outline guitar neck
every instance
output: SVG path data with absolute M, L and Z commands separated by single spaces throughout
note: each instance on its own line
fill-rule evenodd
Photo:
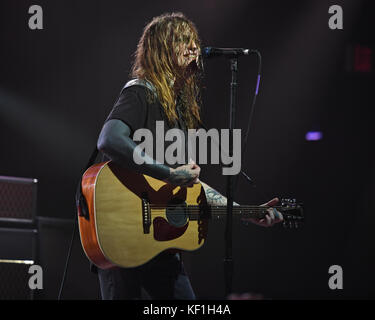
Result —
M 232 207 L 232 214 L 235 215 L 243 215 L 248 217 L 249 218 L 262 218 L 268 213 L 267 210 L 270 207 L 251 205 L 236 205 Z M 210 206 L 209 209 L 213 217 L 219 217 L 224 215 L 225 217 L 228 213 L 228 207 L 226 206 Z M 275 207 L 274 208 L 278 209 L 282 208 Z
M 227 216 L 228 212 L 227 206 L 205 206 L 193 205 L 189 205 L 184 207 L 180 207 L 176 210 L 180 212 L 180 213 L 184 212 L 188 216 L 190 220 L 198 220 L 201 218 L 218 218 L 222 216 Z M 254 218 L 259 219 L 263 218 L 267 213 L 267 209 L 271 207 L 266 206 L 246 205 L 234 206 L 232 211 L 233 215 L 240 215 L 245 216 L 249 218 Z M 164 209 L 173 209 L 179 207 L 173 206 L 168 206 Z M 151 209 L 161 209 L 157 206 L 151 205 Z M 281 211 L 282 207 L 275 206 L 274 208 Z

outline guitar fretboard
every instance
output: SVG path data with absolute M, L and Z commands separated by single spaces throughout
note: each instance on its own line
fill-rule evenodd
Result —
M 182 206 L 174 205 L 162 206 L 154 205 L 150 204 L 151 214 L 160 214 L 160 210 L 161 211 L 169 210 L 169 214 L 184 215 L 188 216 L 190 220 L 197 220 L 201 218 L 218 218 L 222 216 L 226 216 L 228 212 L 227 206 L 202 206 L 194 205 Z M 260 219 L 264 217 L 268 212 L 267 210 L 272 207 L 262 206 L 246 205 L 248 206 L 233 206 L 232 211 L 234 215 L 238 215 L 245 216 L 249 218 L 255 218 Z M 285 207 L 276 206 L 271 208 L 273 208 L 279 211 L 284 211 Z

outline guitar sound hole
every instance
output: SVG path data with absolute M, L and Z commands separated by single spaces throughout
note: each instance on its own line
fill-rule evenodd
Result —
M 185 225 L 187 223 L 188 219 L 187 210 L 187 206 L 185 202 L 183 200 L 179 199 L 172 199 L 168 204 L 166 211 L 166 216 L 168 223 L 176 227 L 181 227 Z

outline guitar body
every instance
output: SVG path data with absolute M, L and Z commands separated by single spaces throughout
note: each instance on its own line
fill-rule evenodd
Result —
M 81 241 L 84 250 L 89 260 L 102 269 L 106 269 L 116 266 L 130 268 L 144 264 L 163 251 L 174 249 L 188 251 L 196 250 L 203 245 L 207 235 L 207 220 L 201 219 L 191 220 L 183 214 L 185 205 L 206 205 L 205 193 L 201 184 L 196 184 L 190 188 L 172 186 L 164 182 L 145 175 L 138 174 L 118 166 L 112 162 L 106 162 L 93 165 L 84 173 L 82 180 L 82 191 L 87 202 L 89 214 L 88 218 L 79 214 L 78 218 Z M 172 205 L 180 211 L 173 215 L 168 207 Z M 149 218 L 149 225 L 145 227 L 145 218 Z

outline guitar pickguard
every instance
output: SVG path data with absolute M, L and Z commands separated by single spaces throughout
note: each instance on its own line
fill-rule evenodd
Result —
M 156 217 L 153 221 L 154 239 L 157 241 L 169 241 L 178 238 L 184 234 L 188 226 L 188 223 L 181 227 L 177 227 L 170 224 L 167 220 L 162 217 Z

